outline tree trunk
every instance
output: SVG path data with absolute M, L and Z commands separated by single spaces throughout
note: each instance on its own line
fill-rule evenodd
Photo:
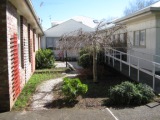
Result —
M 94 83 L 98 82 L 97 77 L 97 55 L 96 44 L 94 40 L 93 45 L 93 82 L 96 82 Z
M 66 58 L 66 68 L 67 66 L 67 62 L 68 58 L 67 53 L 67 49 L 65 52 L 66 56 L 65 54 Z

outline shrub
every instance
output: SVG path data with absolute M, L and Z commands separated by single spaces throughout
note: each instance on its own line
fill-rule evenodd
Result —
M 78 64 L 84 68 L 90 68 L 88 67 L 92 66 L 92 62 L 93 64 L 91 56 L 88 54 L 83 54 L 83 55 L 79 57 Z
M 44 50 L 41 49 L 37 51 L 36 54 L 36 69 L 40 69 L 49 68 L 55 67 L 54 66 L 55 59 L 54 59 L 52 50 L 48 49 L 44 49 Z
M 62 92 L 65 96 L 67 100 L 72 101 L 76 99 L 77 97 L 77 96 L 85 94 L 88 90 L 88 86 L 84 84 L 82 84 L 80 80 L 77 78 L 72 79 L 70 78 L 64 78 L 62 88 Z
M 142 103 L 144 103 L 144 104 L 148 102 L 149 101 L 154 98 L 155 95 L 152 89 L 152 88 L 145 84 L 139 84 L 138 83 L 137 88 L 140 92 L 140 94 L 144 95 L 142 97 Z
M 79 56 L 78 64 L 84 68 L 88 68 L 92 67 L 93 63 L 93 59 L 92 50 L 88 48 L 84 48 L 82 49 L 81 49 L 79 53 L 80 57 Z M 102 50 L 103 51 L 98 51 L 97 56 L 97 61 L 98 65 L 103 65 L 104 63 L 104 51 Z
M 138 105 L 146 103 L 153 99 L 154 95 L 155 96 L 152 89 L 148 86 L 144 84 L 139 84 L 137 85 L 127 81 L 128 82 L 124 82 L 119 85 L 117 85 L 113 87 L 109 90 L 109 95 L 110 99 L 114 104 L 121 105 Z

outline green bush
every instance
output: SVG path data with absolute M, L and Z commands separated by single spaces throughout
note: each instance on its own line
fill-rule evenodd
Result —
M 140 92 L 140 94 L 144 95 L 142 97 L 142 103 L 144 103 L 144 104 L 151 100 L 151 98 L 152 100 L 155 95 L 153 92 L 152 88 L 145 84 L 139 84 L 138 83 L 137 88 Z
M 137 85 L 127 81 L 128 82 L 124 82 L 119 85 L 117 85 L 113 87 L 109 90 L 109 94 L 110 100 L 114 103 L 112 104 L 123 105 L 138 105 L 147 103 L 152 100 L 155 95 L 153 92 L 153 90 L 148 86 L 144 84 L 139 84 Z
M 78 64 L 84 68 L 90 68 L 88 67 L 92 66 L 93 62 L 92 61 L 92 57 L 88 54 L 83 54 L 83 55 L 79 57 Z
M 80 56 L 78 60 L 78 64 L 84 68 L 88 68 L 92 67 L 93 63 L 93 59 L 92 50 L 88 48 L 84 48 L 80 50 L 79 54 Z M 99 65 L 103 65 L 104 63 L 104 51 L 102 50 L 103 51 L 98 51 L 97 56 L 97 64 Z
M 63 81 L 62 89 L 62 93 L 64 94 L 67 99 L 67 100 L 72 101 L 76 99 L 77 97 L 77 96 L 85 94 L 88 90 L 88 86 L 84 84 L 82 84 L 80 80 L 77 78 L 72 79 L 70 78 L 64 78 Z
M 54 65 L 55 59 L 54 59 L 52 50 L 48 49 L 44 49 L 44 50 L 41 49 L 37 51 L 36 54 L 36 69 L 52 68 L 54 67 Z

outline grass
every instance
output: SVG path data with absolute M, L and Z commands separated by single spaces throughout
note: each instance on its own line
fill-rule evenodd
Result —
M 69 68 L 53 68 L 51 69 L 39 69 L 34 72 L 37 73 L 42 73 L 47 72 L 54 73 L 58 72 L 61 73 L 69 70 Z
M 49 72 L 45 72 L 43 73 L 37 74 L 33 74 L 29 81 L 28 82 L 25 86 L 14 105 L 12 110 L 20 110 L 24 109 L 27 105 L 31 96 L 32 96 L 36 89 L 37 85 L 38 85 L 44 81 L 47 80 L 55 78 L 62 77 L 63 75 L 59 73 L 54 73 L 54 74 Z

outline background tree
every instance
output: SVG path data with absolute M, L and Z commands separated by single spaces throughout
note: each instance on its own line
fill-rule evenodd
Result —
M 99 24 L 96 28 L 94 32 L 85 32 L 81 30 L 83 29 L 78 30 L 68 34 L 63 35 L 59 44 L 61 49 L 66 50 L 72 49 L 80 51 L 79 50 L 82 48 L 87 48 L 89 50 L 90 48 L 93 58 L 93 82 L 98 82 L 97 79 L 97 54 L 99 50 L 104 49 L 107 47 L 111 46 L 112 42 L 113 42 L 111 38 L 115 32 L 120 31 L 121 29 L 121 31 L 125 29 L 125 26 L 123 25 L 114 25 L 111 27 L 106 29 L 107 23 L 102 21 Z
M 126 7 L 124 11 L 124 15 L 126 16 L 135 12 L 148 6 L 156 2 L 158 0 L 133 0 L 131 1 L 130 1 L 128 6 Z

